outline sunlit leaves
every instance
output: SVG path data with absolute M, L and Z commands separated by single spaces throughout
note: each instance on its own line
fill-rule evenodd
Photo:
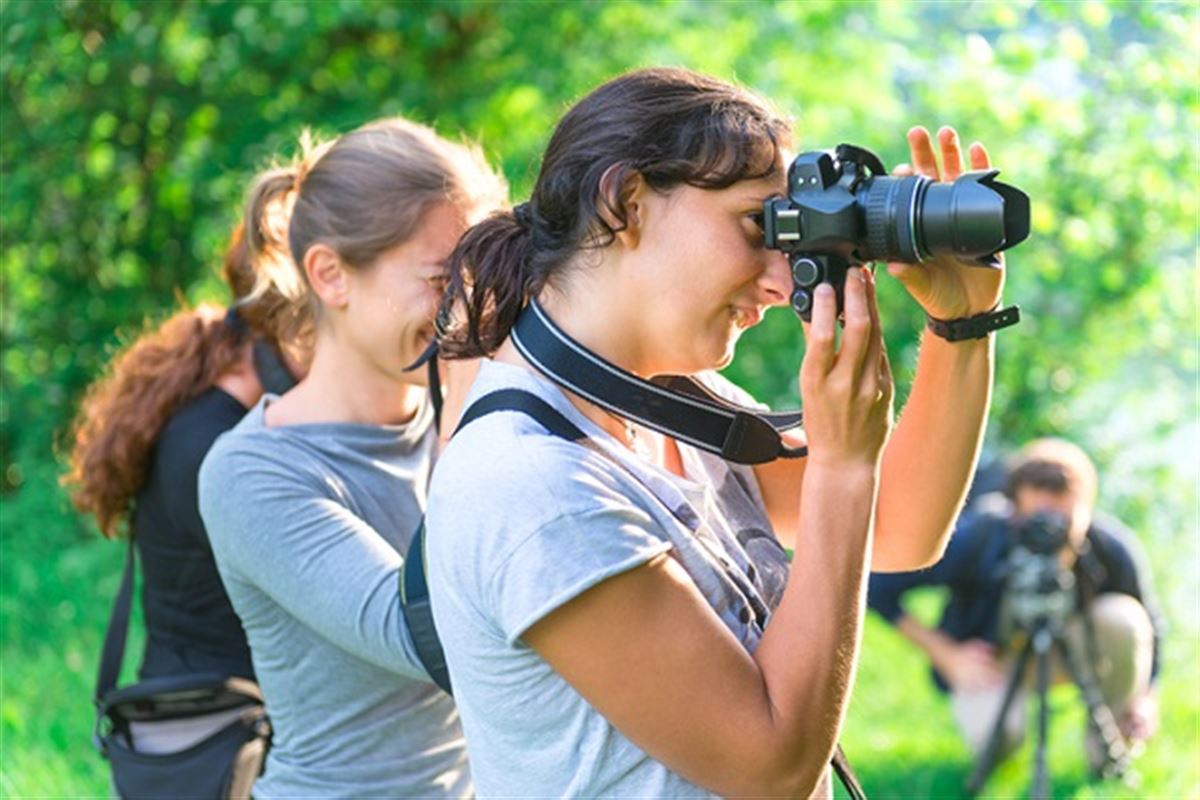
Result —
M 801 149 L 854 141 L 876 149 L 889 165 L 908 159 L 903 133 L 911 125 L 955 124 L 967 140 L 985 141 L 1004 176 L 1033 196 L 1033 236 L 1011 254 L 1008 297 L 1026 307 L 1027 322 L 1001 335 L 991 442 L 1000 448 L 1045 431 L 1071 433 L 1085 439 L 1104 427 L 1113 392 L 1151 392 L 1182 421 L 1195 407 L 1186 388 L 1196 375 L 1196 350 L 1183 343 L 1194 328 L 1196 176 L 1195 134 L 1200 105 L 1195 89 L 1197 22 L 1187 4 L 1074 2 L 964 3 L 508 3 L 436 2 L 409 4 L 346 0 L 319 2 L 10 2 L 0 5 L 2 209 L 6 414 L 0 421 L 0 447 L 6 459 L 39 457 L 114 340 L 114 331 L 170 306 L 178 289 L 195 298 L 223 296 L 213 269 L 252 172 L 275 154 L 292 152 L 301 127 L 332 134 L 384 114 L 406 114 L 478 140 L 509 176 L 517 200 L 526 195 L 552 124 L 575 97 L 620 70 L 647 64 L 684 64 L 738 80 L 768 96 L 794 118 Z M 804 348 L 795 322 L 780 310 L 745 338 L 732 373 L 777 405 L 796 402 L 795 370 Z M 895 283 L 882 278 L 880 295 L 901 396 L 907 391 L 923 318 Z M 1124 371 L 1146 368 L 1154 381 L 1122 381 Z

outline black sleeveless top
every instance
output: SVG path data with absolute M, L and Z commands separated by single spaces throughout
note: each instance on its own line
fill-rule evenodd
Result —
M 142 604 L 147 632 L 146 648 L 140 671 L 140 679 L 209 671 L 251 678 L 255 677 L 245 634 L 222 585 L 198 508 L 197 477 L 201 462 L 218 436 L 235 426 L 248 410 L 224 390 L 213 387 L 195 398 L 172 416 L 157 439 L 147 479 L 136 498 L 131 528 L 143 575 Z

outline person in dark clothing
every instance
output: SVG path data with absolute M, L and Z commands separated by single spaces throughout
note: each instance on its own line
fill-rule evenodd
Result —
M 221 583 L 198 509 L 196 481 L 201 462 L 216 438 L 239 422 L 248 409 L 238 398 L 216 385 L 201 393 L 169 419 L 157 441 L 147 479 L 135 501 L 131 524 L 144 578 L 143 607 L 148 637 L 139 677 L 146 678 L 210 671 L 254 679 L 254 672 L 245 635 Z
M 240 224 L 233 234 L 222 273 L 235 299 L 229 310 L 209 304 L 181 310 L 156 327 L 145 332 L 114 359 L 107 373 L 89 388 L 76 419 L 68 472 L 63 478 L 78 509 L 95 517 L 102 533 L 108 538 L 131 537 L 144 572 L 142 604 L 147 632 L 139 679 L 210 673 L 255 678 L 246 638 L 219 577 L 198 508 L 197 479 L 200 464 L 216 437 L 233 427 L 266 390 L 282 391 L 305 366 L 305 341 L 310 327 L 307 306 L 296 300 L 300 280 L 266 255 L 250 256 Z
M 1095 633 L 1095 668 L 1101 691 L 1130 745 L 1140 745 L 1157 727 L 1157 706 L 1154 687 L 1161 662 L 1162 623 L 1140 545 L 1129 530 L 1114 519 L 1093 513 L 1097 473 L 1081 448 L 1061 440 L 1043 438 L 1023 448 L 1010 472 L 1005 492 L 983 495 L 963 514 L 942 560 L 926 571 L 871 575 L 867 604 L 928 655 L 936 685 L 949 694 L 956 720 L 969 745 L 978 753 L 985 747 L 1001 704 L 1014 653 L 1006 645 L 1002 622 L 1007 560 L 1020 524 L 1037 512 L 1055 511 L 1071 521 L 1061 557 L 1075 574 L 1078 605 L 1088 615 Z M 905 612 L 902 601 L 908 590 L 928 586 L 948 587 L 950 595 L 936 630 L 926 627 Z M 1005 750 L 1014 749 L 1024 737 L 1024 701 L 1018 696 L 1005 721 Z M 1080 653 L 1088 653 L 1082 618 L 1069 621 L 1065 634 Z M 1089 756 L 1096 765 L 1100 756 L 1097 743 L 1089 740 Z

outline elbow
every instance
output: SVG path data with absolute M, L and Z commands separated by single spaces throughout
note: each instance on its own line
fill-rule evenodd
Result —
M 909 571 L 924 570 L 932 567 L 942 560 L 946 550 L 945 542 L 943 541 L 936 547 L 923 553 L 917 554 L 906 565 L 895 571 Z
M 761 750 L 753 765 L 742 762 L 742 779 L 719 793 L 729 797 L 760 798 L 811 798 L 827 774 L 834 745 L 831 740 L 827 747 L 812 747 L 813 739 L 826 737 L 806 738 L 807 747 L 788 746 Z
M 877 533 L 872 550 L 871 571 L 882 573 L 907 572 L 926 569 L 940 562 L 945 554 L 949 542 L 951 529 L 948 528 L 936 537 L 921 537 L 910 535 L 904 535 L 898 532 L 890 536 Z
M 802 757 L 764 771 L 753 784 L 742 787 L 743 791 L 738 792 L 733 796 L 752 797 L 793 798 L 805 800 L 813 796 L 827 773 L 829 761 L 826 757 L 814 763 L 809 763 L 810 759 Z

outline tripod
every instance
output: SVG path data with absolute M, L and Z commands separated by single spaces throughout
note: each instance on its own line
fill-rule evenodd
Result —
M 1094 658 L 1085 663 L 1076 650 L 1064 636 L 1062 623 L 1056 624 L 1052 617 L 1041 616 L 1036 620 L 1010 675 L 1004 697 L 987 744 L 966 784 L 966 791 L 973 796 L 977 794 L 997 764 L 1004 738 L 1004 723 L 1010 707 L 1024 679 L 1026 667 L 1031 657 L 1035 659 L 1035 684 L 1038 703 L 1037 737 L 1034 760 L 1034 775 L 1031 797 L 1035 800 L 1047 800 L 1050 796 L 1046 751 L 1047 733 L 1049 718 L 1048 695 L 1051 653 L 1056 650 L 1061 656 L 1071 679 L 1080 690 L 1087 708 L 1087 727 L 1099 736 L 1104 748 L 1104 760 L 1099 772 L 1106 777 L 1123 775 L 1129 767 L 1130 757 L 1111 711 L 1104 701 L 1094 678 L 1093 670 Z M 1089 649 L 1094 650 L 1090 619 L 1084 614 Z

